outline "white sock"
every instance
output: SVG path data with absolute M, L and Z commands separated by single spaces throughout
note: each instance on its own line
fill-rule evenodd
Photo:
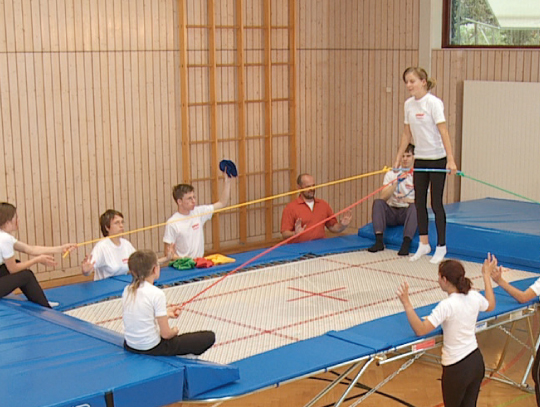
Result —
M 56 307 L 60 305 L 58 302 L 50 301 L 48 301 L 49 304 L 51 308 L 52 308 Z
M 426 244 L 420 243 L 416 252 L 409 260 L 412 261 L 416 261 L 422 257 L 423 256 L 431 252 L 431 248 L 429 244 Z
M 430 259 L 430 263 L 435 264 L 439 264 L 444 258 L 447 252 L 446 246 L 437 246 L 434 254 L 431 260 Z

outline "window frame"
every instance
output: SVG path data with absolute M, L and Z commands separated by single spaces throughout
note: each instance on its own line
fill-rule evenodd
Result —
M 442 32 L 442 48 L 471 49 L 540 49 L 540 45 L 494 45 L 470 45 L 454 44 L 450 44 L 451 15 L 452 4 L 452 0 L 443 0 Z

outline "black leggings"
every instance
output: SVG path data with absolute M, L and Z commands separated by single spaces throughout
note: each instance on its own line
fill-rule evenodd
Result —
M 427 194 L 429 186 L 431 190 L 431 205 L 434 213 L 438 239 L 437 246 L 446 246 L 446 216 L 443 204 L 443 195 L 446 176 L 446 172 L 419 172 L 415 171 L 413 176 L 415 192 L 415 204 L 417 211 L 417 217 L 419 236 L 428 235 L 428 225 Z M 414 168 L 429 169 L 446 169 L 447 159 L 444 158 L 436 160 L 429 160 L 417 159 L 414 164 Z
M 532 369 L 531 373 L 535 386 L 535 391 L 537 406 L 539 406 L 540 407 L 540 387 L 539 389 L 540 383 L 540 346 L 538 350 L 537 350 Z
M 31 270 L 27 269 L 14 273 L 9 272 L 5 264 L 0 265 L 0 298 L 1 298 L 9 294 L 19 287 L 28 300 L 37 304 L 50 308 L 49 303 L 39 283 Z
M 475 407 L 476 405 L 481 384 L 485 374 L 485 367 L 482 355 L 478 348 L 460 361 L 454 364 L 447 366 L 443 366 L 442 383 L 442 387 L 443 399 L 445 407 Z
M 215 341 L 215 334 L 211 331 L 199 331 L 197 332 L 182 334 L 169 339 L 161 339 L 161 342 L 153 348 L 146 350 L 139 350 L 129 347 L 125 341 L 124 344 L 124 348 L 129 351 L 136 353 L 157 356 L 166 356 L 185 355 L 189 354 L 200 355 L 203 353 L 213 345 Z

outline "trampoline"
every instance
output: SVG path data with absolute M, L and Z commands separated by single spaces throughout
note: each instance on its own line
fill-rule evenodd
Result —
M 406 280 L 411 286 L 411 299 L 420 316 L 425 316 L 444 296 L 437 283 L 437 267 L 425 258 L 413 263 L 395 254 L 402 240 L 402 228 L 391 228 L 385 235 L 386 251 L 369 254 L 365 249 L 374 242 L 370 224 L 355 235 L 279 247 L 246 270 L 230 276 L 185 306 L 179 319 L 173 320 L 183 332 L 212 328 L 217 334 L 217 343 L 198 360 L 173 357 L 152 357 L 130 354 L 122 349 L 121 303 L 118 297 L 130 279 L 126 276 L 47 290 L 48 299 L 61 303 L 57 310 L 47 310 L 18 299 L 0 300 L 1 323 L 0 346 L 3 351 L 1 388 L 8 396 L 0 405 L 39 406 L 118 406 L 139 405 L 158 406 L 179 401 L 196 403 L 237 397 L 346 365 L 346 375 L 359 368 L 354 381 L 343 394 L 343 399 L 370 364 L 413 357 L 440 343 L 440 329 L 420 339 L 411 330 L 395 292 L 399 282 Z M 468 274 L 477 288 L 482 289 L 481 264 L 488 251 L 496 254 L 501 264 L 509 268 L 506 278 L 522 290 L 536 280 L 540 266 L 540 205 L 497 199 L 485 199 L 447 205 L 449 258 L 463 259 Z M 158 284 L 163 286 L 169 303 L 182 304 L 213 283 L 212 277 L 229 271 L 261 251 L 234 255 L 236 263 L 212 268 L 184 272 L 164 268 Z M 520 305 L 500 288 L 496 288 L 497 307 L 493 312 L 480 314 L 478 331 L 534 316 L 538 300 Z M 344 379 L 339 376 L 330 388 Z M 308 405 L 317 403 L 318 395 Z

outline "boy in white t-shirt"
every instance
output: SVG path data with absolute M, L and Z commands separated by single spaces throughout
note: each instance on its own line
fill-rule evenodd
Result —
M 181 309 L 177 306 L 167 309 L 165 292 L 154 286 L 154 281 L 160 277 L 160 268 L 156 254 L 150 250 L 138 250 L 130 256 L 128 262 L 130 273 L 133 278 L 132 283 L 124 289 L 122 297 L 124 330 L 125 340 L 124 345 L 125 349 L 132 352 L 160 356 L 188 355 L 186 354 L 200 355 L 213 345 L 215 341 L 215 334 L 211 331 L 202 331 L 178 335 L 179 331 L 178 327 L 170 327 L 168 318 L 178 318 Z
M 414 145 L 409 144 L 402 157 L 401 164 L 402 171 L 398 173 L 389 170 L 385 175 L 383 183 L 386 187 L 380 192 L 380 199 L 376 199 L 373 203 L 372 212 L 373 227 L 376 239 L 375 244 L 367 250 L 372 253 L 384 250 L 383 234 L 387 226 L 403 225 L 403 241 L 397 255 L 405 256 L 409 254 L 410 244 L 417 229 L 417 217 L 416 208 L 414 204 L 415 200 L 413 177 L 411 169 L 414 162 Z
M 203 257 L 204 253 L 204 232 L 203 227 L 206 222 L 211 219 L 214 211 L 224 208 L 228 203 L 230 195 L 230 177 L 225 175 L 223 189 L 219 201 L 211 205 L 206 205 L 196 206 L 196 197 L 193 186 L 188 184 L 182 184 L 176 185 L 173 189 L 173 198 L 178 208 L 177 212 L 168 219 L 163 240 L 165 253 L 170 252 L 170 245 L 174 244 L 176 253 L 173 259 L 187 257 L 194 258 Z
M 85 257 L 81 266 L 83 275 L 89 275 L 93 270 L 95 281 L 118 275 L 125 275 L 128 271 L 128 258 L 135 250 L 132 244 L 127 240 L 116 235 L 124 232 L 124 217 L 122 213 L 113 209 L 109 209 L 100 216 L 100 226 L 103 236 L 107 238 L 100 241 L 95 245 L 90 255 Z

